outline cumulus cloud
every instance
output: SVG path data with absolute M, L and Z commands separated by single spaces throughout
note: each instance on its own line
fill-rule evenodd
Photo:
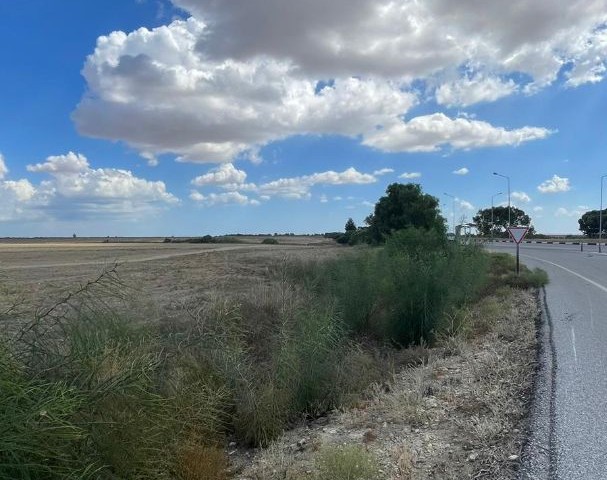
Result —
M 160 181 L 153 182 L 137 177 L 127 170 L 108 168 L 93 169 L 84 155 L 71 152 L 65 155 L 49 156 L 45 162 L 26 166 L 28 171 L 48 176 L 35 185 L 26 179 L 0 181 L 0 220 L 7 221 L 47 218 L 67 219 L 110 217 L 138 217 L 152 213 L 157 210 L 178 203 L 178 199 L 167 191 L 164 183 Z
M 5 177 L 8 172 L 8 168 L 6 166 L 3 155 L 0 152 L 0 180 L 1 180 Z
M 394 169 L 390 168 L 383 168 L 373 172 L 373 175 L 378 176 L 380 176 L 392 173 L 394 172 Z
M 139 150 L 153 166 L 159 154 L 172 153 L 182 161 L 220 163 L 242 158 L 260 162 L 259 147 L 295 135 L 345 135 L 384 151 L 435 151 L 443 146 L 458 149 L 513 145 L 547 137 L 547 129 L 525 126 L 508 130 L 482 122 L 463 123 L 446 117 L 426 116 L 400 121 L 419 100 L 412 81 L 421 80 L 436 89 L 435 96 L 440 105 L 453 106 L 492 101 L 520 90 L 530 91 L 552 82 L 566 64 L 569 85 L 600 80 L 606 55 L 601 27 L 607 18 L 602 0 L 574 1 L 564 5 L 559 0 L 499 2 L 453 1 L 412 2 L 407 0 L 352 0 L 288 2 L 281 0 L 172 0 L 193 16 L 153 29 L 141 28 L 130 33 L 118 31 L 98 38 L 94 52 L 88 56 L 83 71 L 88 89 L 72 116 L 81 134 L 125 142 Z
M 364 140 L 364 144 L 387 152 L 432 152 L 437 151 L 444 146 L 449 145 L 454 149 L 468 150 L 473 148 L 518 145 L 528 141 L 546 138 L 552 132 L 543 128 L 525 127 L 520 129 L 510 130 L 502 128 L 497 128 L 486 122 L 462 118 L 452 119 L 441 112 L 429 115 L 416 117 L 406 122 L 396 122 L 387 128 L 379 129 L 368 135 Z
M 554 215 L 557 217 L 581 217 L 589 208 L 585 206 L 578 206 L 573 208 L 567 209 L 569 208 L 560 207 L 555 211 Z
M 209 206 L 220 204 L 255 205 L 259 205 L 260 201 L 253 199 L 249 199 L 249 197 L 238 192 L 211 193 L 206 196 L 195 190 L 190 193 L 190 198 L 196 202 Z
M 257 191 L 262 195 L 275 196 L 294 199 L 310 198 L 310 189 L 316 185 L 325 185 L 366 184 L 375 183 L 377 180 L 375 176 L 359 172 L 351 167 L 342 172 L 329 171 L 297 177 L 283 178 L 262 184 L 257 187 Z
M 459 205 L 460 209 L 470 211 L 476 210 L 473 204 L 465 200 L 461 199 L 456 199 L 457 204 Z
M 454 175 L 458 175 L 463 176 L 468 174 L 469 173 L 469 169 L 465 167 L 460 168 L 452 172 Z
M 404 0 L 334 0 L 329 4 L 322 0 L 286 3 L 281 0 L 233 0 L 227 3 L 210 0 L 174 0 L 174 3 L 210 25 L 208 32 L 198 43 L 198 51 L 215 59 L 231 58 L 242 60 L 265 55 L 290 60 L 304 72 L 328 78 L 345 75 L 380 75 L 402 78 L 418 78 L 461 65 L 478 65 L 489 71 L 512 71 L 525 73 L 538 83 L 543 84 L 554 79 L 563 65 L 587 62 L 592 66 L 600 64 L 605 60 L 602 26 L 607 19 L 604 0 L 574 0 L 565 4 L 559 0 L 494 2 L 436 0 L 429 2 L 413 2 Z
M 510 95 L 519 89 L 512 79 L 505 81 L 497 77 L 486 77 L 484 78 L 465 78 L 451 82 L 442 84 L 436 91 L 436 99 L 438 104 L 451 107 L 456 106 L 460 106 L 464 107 L 481 102 L 492 102 L 506 96 Z
M 541 212 L 545 209 L 541 206 L 535 206 L 534 208 L 533 206 L 533 211 L 536 212 Z
M 191 183 L 197 186 L 212 185 L 219 185 L 242 184 L 246 179 L 247 175 L 245 171 L 236 169 L 232 163 L 226 163 L 228 164 L 223 164 L 204 175 L 196 177 Z
M 570 182 L 568 178 L 562 178 L 555 174 L 552 178 L 545 181 L 540 184 L 537 188 L 541 193 L 557 193 L 569 191 L 571 189 Z
M 51 178 L 44 179 L 35 187 L 26 180 L 21 180 L 9 185 L 16 193 L 17 198 L 31 202 L 31 208 L 57 218 L 96 218 L 103 216 L 139 217 L 179 202 L 177 198 L 166 190 L 164 181 L 150 181 L 137 177 L 128 170 L 109 168 L 92 168 L 84 155 L 71 152 L 65 155 L 49 156 L 44 162 L 27 166 L 27 171 L 49 175 Z
M 378 179 L 373 175 L 359 172 L 352 167 L 340 172 L 330 170 L 302 176 L 281 178 L 260 184 L 250 183 L 245 183 L 246 173 L 224 165 L 192 181 L 196 186 L 215 186 L 237 195 L 226 195 L 222 194 L 205 196 L 194 189 L 190 195 L 190 199 L 211 205 L 219 203 L 239 203 L 243 205 L 251 204 L 250 200 L 241 192 L 251 192 L 257 194 L 261 200 L 267 200 L 275 196 L 291 199 L 309 199 L 311 195 L 311 189 L 316 185 L 357 185 L 375 183 Z M 327 198 L 324 194 L 320 200 Z
M 419 172 L 404 172 L 403 174 L 399 175 L 399 178 L 406 179 L 412 179 L 421 178 L 422 174 Z
M 511 193 L 512 198 L 519 201 L 523 203 L 527 203 L 531 202 L 531 198 L 530 197 L 527 193 L 520 191 L 515 191 Z

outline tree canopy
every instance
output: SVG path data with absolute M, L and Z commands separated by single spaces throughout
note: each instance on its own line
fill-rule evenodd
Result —
M 423 193 L 420 184 L 404 184 L 394 183 L 387 186 L 386 195 L 381 197 L 375 206 L 374 213 L 365 220 L 369 227 L 371 240 L 377 243 L 382 242 L 386 235 L 390 235 L 392 232 L 412 227 L 428 230 L 434 230 L 444 235 L 446 231 L 445 220 L 439 213 L 439 201 L 436 197 Z
M 599 231 L 600 215 L 599 216 L 600 210 L 592 210 L 583 214 L 581 218 L 578 221 L 579 226 L 579 230 L 585 235 L 589 237 L 598 236 Z M 607 234 L 607 209 L 604 209 L 602 215 L 602 229 L 603 235 Z
M 506 234 L 506 230 L 508 226 L 509 211 L 507 206 L 498 206 L 493 208 L 493 225 L 492 222 L 492 208 L 487 208 L 479 210 L 473 219 L 479 234 L 487 236 L 501 236 Z M 531 219 L 523 210 L 512 206 L 510 214 L 512 225 L 530 226 Z M 532 226 L 529 230 L 530 235 L 535 233 Z

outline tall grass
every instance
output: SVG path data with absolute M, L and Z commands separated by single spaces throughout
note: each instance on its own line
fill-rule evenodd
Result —
M 344 324 L 354 333 L 372 335 L 376 338 L 404 346 L 431 340 L 445 312 L 475 297 L 485 283 L 488 262 L 485 254 L 475 247 L 462 246 L 449 243 L 438 234 L 410 229 L 394 233 L 382 249 L 366 249 L 320 265 L 311 265 L 302 277 L 321 295 L 327 295 L 336 299 Z
M 114 268 L 42 309 L 16 335 L 0 337 L 0 478 L 30 479 L 39 478 L 182 478 L 226 479 L 227 462 L 223 447 L 229 437 L 251 445 L 267 445 L 294 422 L 306 416 L 316 416 L 354 399 L 385 370 L 381 359 L 369 345 L 389 343 L 400 347 L 431 340 L 445 314 L 477 295 L 484 283 L 488 258 L 477 249 L 449 244 L 439 236 L 411 230 L 395 233 L 382 249 L 359 248 L 333 261 L 305 265 L 282 262 L 274 272 L 268 285 L 259 285 L 238 298 L 215 294 L 191 303 L 176 316 L 156 318 L 156 313 L 131 303 L 126 286 L 122 284 Z

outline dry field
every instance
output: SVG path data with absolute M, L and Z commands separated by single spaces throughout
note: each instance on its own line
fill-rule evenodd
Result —
M 124 283 L 152 301 L 158 306 L 165 307 L 218 290 L 234 293 L 245 291 L 254 284 L 265 281 L 269 269 L 290 258 L 320 258 L 332 256 L 344 250 L 332 241 L 319 237 L 288 237 L 278 237 L 279 245 L 261 245 L 262 237 L 238 237 L 241 243 L 205 244 L 147 242 L 110 242 L 66 239 L 61 241 L 0 241 L 0 275 L 14 288 L 18 289 L 27 299 L 28 304 L 35 306 L 54 301 L 63 293 L 74 289 L 95 277 L 104 268 L 117 263 L 119 276 Z

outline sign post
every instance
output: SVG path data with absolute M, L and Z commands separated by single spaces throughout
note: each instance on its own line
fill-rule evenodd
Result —
M 529 227 L 509 227 L 508 230 L 510 236 L 516 244 L 516 272 L 518 276 L 520 272 L 519 264 L 520 266 L 519 257 L 519 250 L 520 244 L 528 232 Z

